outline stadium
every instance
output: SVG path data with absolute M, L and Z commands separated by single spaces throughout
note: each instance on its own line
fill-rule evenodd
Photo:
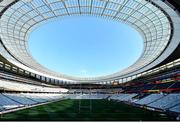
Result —
M 0 89 L 0 113 L 1 115 L 0 120 L 78 120 L 132 120 L 136 121 L 145 120 L 180 120 L 180 0 L 0 0 Z M 94 16 L 113 21 L 122 22 L 132 27 L 138 31 L 143 39 L 143 52 L 135 63 L 121 71 L 103 76 L 91 77 L 78 77 L 53 71 L 45 67 L 35 60 L 29 50 L 28 43 L 28 39 L 32 31 L 45 23 L 50 22 L 58 18 L 60 19 L 69 16 Z

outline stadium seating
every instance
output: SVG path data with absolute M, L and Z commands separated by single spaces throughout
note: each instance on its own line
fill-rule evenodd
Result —
M 69 99 L 105 99 L 110 95 L 108 94 L 69 94 L 71 95 L 67 95 L 66 98 Z
M 133 97 L 137 95 L 138 94 L 114 94 L 116 95 L 112 95 L 110 98 L 110 99 L 122 101 L 131 101 Z
M 166 83 L 156 84 L 155 87 L 152 88 L 152 90 L 161 89 L 166 89 L 172 85 L 174 83 L 171 82 Z
M 134 93 L 130 94 L 125 94 L 126 96 L 121 100 L 124 101 L 128 101 L 132 100 L 133 97 L 137 95 L 138 94 L 132 94 Z
M 117 94 L 111 95 L 110 99 L 121 101 L 128 101 L 132 103 L 135 103 L 141 105 L 145 105 L 149 107 L 151 107 L 157 109 L 168 110 L 176 112 L 180 112 L 180 94 L 178 93 L 173 93 L 169 94 L 151 94 L 139 99 L 133 98 L 138 94 Z M 137 100 L 132 100 L 135 99 Z
M 34 101 L 38 103 L 50 101 L 62 98 L 64 96 L 61 94 L 54 94 L 42 93 L 36 94 L 38 93 L 22 93 L 21 95 Z
M 178 82 L 174 83 L 170 88 L 172 89 L 173 87 L 175 89 L 180 88 L 180 82 Z
M 0 79 L 1 85 L 0 83 L 0 87 L 8 90 L 15 91 L 22 91 L 37 92 L 43 92 L 41 93 L 46 92 L 53 93 L 51 92 L 59 93 L 63 93 L 63 92 L 65 93 L 69 90 L 62 88 L 54 88 L 42 86 L 40 86 L 32 84 L 22 83 L 24 82 L 12 81 L 8 80 Z
M 1 105 L 0 107 L 0 111 L 3 111 L 4 109 Z
M 14 100 L 14 101 L 18 101 L 16 102 L 20 103 L 24 105 L 28 105 L 35 104 L 38 103 L 34 101 L 30 99 L 29 99 L 24 96 L 20 94 L 11 94 L 13 93 L 10 94 L 4 93 L 4 95 Z
M 0 94 L 0 103 L 1 107 L 5 109 L 9 109 L 23 106 L 23 104 L 16 102 L 13 100 L 9 98 L 2 94 Z
M 152 94 L 150 95 L 149 95 L 135 102 L 137 104 L 146 105 L 159 99 L 165 96 L 162 94 Z
M 15 108 L 23 107 L 28 105 L 32 105 L 46 102 L 56 100 L 58 100 L 64 97 L 63 96 L 62 94 L 55 94 L 39 93 L 1 93 L 0 96 L 0 111 L 2 111 Z
M 165 96 L 160 99 L 159 99 L 156 101 L 149 104 L 148 105 L 148 106 L 156 108 L 165 109 L 167 109 L 179 103 L 180 103 L 180 94 L 169 94 Z
M 171 111 L 175 112 L 180 113 L 180 104 L 177 105 L 169 109 Z

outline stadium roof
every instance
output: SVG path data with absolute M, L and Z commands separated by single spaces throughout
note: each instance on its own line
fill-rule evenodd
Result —
M 114 79 L 119 79 L 125 77 L 132 76 L 152 68 L 156 66 L 165 60 L 177 47 L 179 45 L 180 21 L 179 15 L 169 6 L 161 0 L 2 0 L 0 3 L 0 12 L 1 10 L 0 19 L 0 31 L 1 45 L 0 52 L 7 60 L 16 65 L 26 70 L 40 75 L 57 79 L 63 79 L 71 81 L 82 82 L 111 80 Z M 130 25 L 138 31 L 142 35 L 144 42 L 144 49 L 143 53 L 139 59 L 134 64 L 122 71 L 112 74 L 106 76 L 98 77 L 89 77 L 85 78 L 75 77 L 69 76 L 51 71 L 47 69 L 33 59 L 28 48 L 28 38 L 32 31 L 43 23 L 48 22 L 54 19 L 60 19 L 67 16 L 88 16 L 86 15 L 100 17 L 114 21 L 122 22 Z

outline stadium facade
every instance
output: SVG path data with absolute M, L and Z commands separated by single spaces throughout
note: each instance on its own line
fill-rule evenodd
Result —
M 24 107 L 24 105 L 32 105 L 47 102 L 64 98 L 79 99 L 107 99 L 124 101 L 141 107 L 145 105 L 147 109 L 169 112 L 171 114 L 177 116 L 180 112 L 180 93 L 180 69 L 179 71 L 180 61 L 180 3 L 175 0 L 1 0 L 0 4 L 0 83 L 1 93 L 0 106 L 1 113 Z M 28 38 L 32 31 L 45 23 L 57 19 L 62 19 L 65 17 L 72 17 L 74 16 L 95 16 L 114 21 L 125 23 L 136 29 L 142 36 L 144 43 L 144 47 L 143 52 L 138 60 L 132 65 L 122 71 L 109 75 L 98 77 L 75 77 L 51 71 L 40 64 L 32 57 L 28 48 Z M 26 97 L 37 100 L 38 99 L 45 99 L 45 101 L 36 102 L 28 101 Z M 15 101 L 11 102 L 3 102 L 2 100 L 6 101 L 7 98 L 15 99 L 18 104 L 15 104 Z M 6 94 L 5 92 L 25 92 L 23 97 L 19 94 L 10 93 Z M 50 95 L 53 99 L 48 99 Z

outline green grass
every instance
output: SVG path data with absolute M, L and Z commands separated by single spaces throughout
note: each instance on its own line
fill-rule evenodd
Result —
M 154 112 L 139 108 L 128 105 L 123 103 L 104 100 L 92 100 L 92 108 L 91 112 L 89 108 L 82 108 L 79 112 L 79 100 L 63 100 L 61 101 L 52 103 L 27 109 L 5 114 L 1 116 L 0 120 L 171 120 L 168 116 L 158 112 Z M 89 105 L 90 100 L 83 100 L 81 101 L 82 105 Z

